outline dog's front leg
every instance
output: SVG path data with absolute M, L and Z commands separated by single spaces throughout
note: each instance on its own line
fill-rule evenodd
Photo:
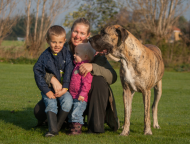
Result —
M 151 94 L 151 90 L 147 90 L 142 93 L 143 95 L 144 109 L 144 135 L 152 135 L 151 127 L 150 114 L 150 102 Z
M 129 128 L 130 130 L 130 118 L 132 107 L 131 109 L 132 99 L 132 95 L 130 90 L 127 86 L 127 88 L 124 88 L 123 96 L 124 106 L 124 125 L 122 133 L 119 135 L 123 135 L 125 136 L 129 135 L 130 131 Z

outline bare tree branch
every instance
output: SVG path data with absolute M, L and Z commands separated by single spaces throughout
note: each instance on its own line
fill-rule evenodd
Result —
M 34 54 L 38 52 L 42 45 L 45 41 L 45 36 L 49 27 L 53 24 L 55 20 L 58 15 L 59 14 L 65 11 L 74 6 L 76 6 L 72 4 L 77 1 L 75 0 L 72 1 L 68 0 L 36 0 L 36 7 L 37 5 L 36 11 L 36 15 L 34 32 L 32 32 L 34 35 L 35 36 L 31 37 L 30 42 L 27 42 L 27 48 L 29 51 L 33 51 L 32 53 Z M 41 15 L 39 18 L 38 14 L 41 13 Z M 39 29 L 39 32 L 37 33 L 38 30 L 36 29 Z M 39 7 L 42 7 L 40 10 Z M 40 22 L 39 20 L 40 17 Z
M 142 27 L 160 37 L 164 38 L 168 36 L 170 34 L 171 30 L 172 27 L 181 15 L 190 7 L 190 3 L 186 3 L 188 4 L 183 9 L 182 7 L 184 3 L 184 0 L 136 0 L 130 1 L 132 0 L 126 0 L 126 2 L 128 6 L 133 13 L 137 13 L 139 14 L 139 18 L 140 19 L 136 20 L 136 24 L 144 26 Z
M 3 40 L 11 30 L 11 29 L 16 23 L 18 18 L 17 16 L 13 17 L 10 16 L 12 16 L 17 4 L 15 1 L 7 0 L 8 1 L 4 0 L 0 0 L 0 46 Z

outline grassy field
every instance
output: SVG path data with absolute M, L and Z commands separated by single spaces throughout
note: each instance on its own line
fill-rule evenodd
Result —
M 6 46 L 23 46 L 24 45 L 24 41 L 18 41 L 8 40 L 4 40 L 3 39 L 2 44 L 1 46 L 5 47 Z
M 33 109 L 35 105 L 41 98 L 40 92 L 37 87 L 34 80 L 32 69 L 33 65 L 7 64 L 0 63 L 0 90 L 1 88 L 0 97 L 0 143 L 6 144 L 9 143 L 40 143 L 87 143 L 95 144 L 98 143 L 130 143 L 160 143 L 164 144 L 173 143 L 190 143 L 190 77 L 190 73 L 165 72 L 163 80 L 163 94 L 158 107 L 158 118 L 161 129 L 157 130 L 152 128 L 153 135 L 149 136 L 143 136 L 144 123 L 143 120 L 144 114 L 142 97 L 140 93 L 136 93 L 133 100 L 133 107 L 131 119 L 130 135 L 126 137 L 118 135 L 122 132 L 121 128 L 116 132 L 112 132 L 106 124 L 105 125 L 106 132 L 103 134 L 86 134 L 87 128 L 83 128 L 83 134 L 78 136 L 67 136 L 62 130 L 57 137 L 49 138 L 45 138 L 43 134 L 47 131 L 47 127 L 43 127 L 33 128 L 37 122 L 33 114 Z M 115 97 L 118 115 L 122 126 L 124 119 L 124 110 L 122 98 L 122 90 L 119 78 L 117 82 L 111 86 L 113 90 Z M 153 102 L 153 94 L 151 98 Z

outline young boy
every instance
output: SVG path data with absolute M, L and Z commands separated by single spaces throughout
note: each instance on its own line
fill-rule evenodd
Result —
M 69 91 L 71 94 L 73 98 L 73 106 L 69 114 L 68 118 L 69 118 L 68 122 L 71 123 L 70 126 L 70 130 L 68 134 L 70 135 L 74 135 L 81 134 L 82 125 L 84 124 L 83 121 L 83 113 L 86 108 L 88 99 L 88 93 L 91 88 L 91 84 L 93 77 L 90 73 L 86 73 L 88 74 L 85 76 L 80 75 L 79 72 L 79 68 L 82 63 L 86 63 L 90 62 L 93 58 L 95 53 L 95 51 L 88 42 L 83 44 L 80 44 L 75 47 L 75 51 L 74 58 L 75 67 L 72 73 L 71 82 L 70 81 Z
M 69 86 L 71 77 L 72 71 L 74 67 L 73 62 L 73 57 L 69 50 L 66 49 L 68 48 L 63 47 L 66 40 L 65 38 L 66 34 L 65 30 L 61 26 L 55 25 L 51 27 L 50 27 L 48 31 L 47 32 L 47 37 L 46 39 L 49 46 L 40 56 L 36 64 L 35 64 L 33 69 L 36 83 L 41 92 L 42 98 L 45 104 L 45 111 L 47 115 L 48 124 L 48 128 L 49 130 L 45 135 L 46 137 L 50 137 L 56 135 L 58 135 L 58 131 L 59 131 L 69 112 L 72 106 L 72 101 L 73 103 L 72 97 L 68 91 Z M 54 75 L 62 84 L 62 90 L 59 91 L 55 93 L 53 87 L 48 87 L 48 86 L 45 81 L 45 76 L 46 72 L 54 74 Z M 57 106 L 57 101 L 59 101 L 61 109 L 58 113 Z

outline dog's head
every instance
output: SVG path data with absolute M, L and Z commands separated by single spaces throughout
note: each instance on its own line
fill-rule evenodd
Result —
M 101 33 L 90 38 L 89 41 L 92 46 L 96 51 L 101 52 L 103 51 L 108 54 L 109 53 L 115 53 L 115 51 L 121 51 L 124 46 L 124 43 L 128 36 L 128 32 L 122 27 L 119 25 L 111 25 L 113 26 L 108 26 L 101 30 Z

